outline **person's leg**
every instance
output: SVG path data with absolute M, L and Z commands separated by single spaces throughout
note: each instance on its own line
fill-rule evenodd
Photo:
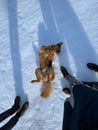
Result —
M 83 84 L 75 79 L 74 77 L 70 75 L 66 69 L 67 68 L 62 67 L 61 69 L 61 73 L 62 72 L 64 76 L 70 84 L 71 86 L 73 97 L 75 102 L 74 103 L 74 111 L 78 112 L 79 113 L 75 113 L 78 119 L 79 117 L 80 121 L 82 118 L 83 123 L 87 129 L 87 130 L 91 128 L 89 127 L 94 128 L 96 126 L 98 126 L 97 123 L 98 125 L 98 111 L 97 113 L 98 107 L 98 91 L 96 91 L 92 89 L 88 86 Z
M 84 124 L 87 128 L 87 130 L 91 128 L 94 128 L 96 125 L 98 130 L 98 91 L 92 89 L 86 86 L 82 85 L 77 85 L 73 88 L 73 92 L 75 103 L 74 105 L 76 109 L 77 112 L 78 110 L 77 116 L 81 119 L 83 120 Z
M 73 109 L 72 108 L 70 104 L 69 99 L 67 98 L 64 104 L 64 108 L 63 119 L 62 130 L 68 130 L 69 125 L 72 114 Z
M 61 68 L 60 68 L 63 75 L 65 79 L 69 82 L 70 88 L 71 89 L 72 89 L 74 85 L 83 84 L 74 77 L 70 74 L 69 73 L 65 67 L 61 66 Z
M 0 128 L 0 130 L 10 130 L 15 126 L 19 119 L 20 118 L 19 115 L 16 115 L 10 119 L 5 125 Z
M 20 96 L 17 96 L 14 101 L 14 104 L 11 108 L 0 114 L 0 122 L 1 122 L 5 119 L 13 114 L 17 111 L 19 110 L 20 106 Z
M 16 114 L 16 115 L 9 120 L 8 123 L 6 123 L 2 128 L 1 126 L 0 130 L 11 130 L 16 124 L 21 116 L 23 116 L 23 115 L 28 108 L 29 103 L 27 102 L 25 102 L 22 107 Z
M 77 80 L 75 77 L 71 76 L 71 74 L 69 74 L 69 73 L 65 67 L 62 66 L 61 68 L 61 71 L 63 75 L 69 83 L 70 84 L 70 88 L 69 89 L 71 89 L 71 93 L 73 93 L 73 88 L 76 88 L 77 91 L 75 91 L 77 93 L 77 95 L 79 95 L 79 97 L 82 97 L 82 98 L 85 97 L 86 95 L 89 95 L 90 93 L 93 93 L 94 90 L 89 87 L 88 85 L 86 85 Z M 83 86 L 80 88 L 80 86 Z M 84 91 L 81 93 L 81 91 Z M 78 93 L 77 91 L 79 91 Z M 79 86 L 77 87 L 77 86 Z M 81 90 L 81 89 L 83 89 Z M 95 93 L 97 93 L 95 92 Z M 84 95 L 82 96 L 82 95 Z M 85 89 L 85 90 L 84 90 Z M 80 93 L 81 93 L 81 94 Z M 76 95 L 76 94 L 75 94 Z M 79 99 L 79 98 L 78 98 Z

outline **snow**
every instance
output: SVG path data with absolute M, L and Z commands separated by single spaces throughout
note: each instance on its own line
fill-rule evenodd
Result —
M 16 95 L 21 95 L 21 105 L 28 100 L 29 102 L 29 107 L 25 114 L 20 119 L 16 125 L 13 130 L 62 130 L 63 110 L 64 102 L 67 96 L 62 91 L 62 87 L 69 85 L 64 79 L 60 71 L 60 65 L 66 66 L 70 73 L 75 76 L 81 81 L 94 81 L 98 80 L 98 76 L 93 72 L 86 67 L 87 62 L 93 62 L 98 64 L 98 12 L 98 0 L 79 0 L 81 1 L 74 0 L 24 0 L 0 0 L 0 54 L 0 101 L 0 113 L 6 110 L 12 106 L 14 99 Z M 35 74 L 35 70 L 39 65 L 39 59 L 38 55 L 40 47 L 43 45 L 49 45 L 54 44 L 61 41 L 64 43 L 62 47 L 61 53 L 54 59 L 53 64 L 56 75 L 56 77 L 52 84 L 53 88 L 53 94 L 47 99 L 43 99 L 40 97 L 41 83 L 37 83 L 31 84 L 30 81 L 36 78 Z M 0 124 L 0 126 L 4 125 L 11 117 L 10 117 Z

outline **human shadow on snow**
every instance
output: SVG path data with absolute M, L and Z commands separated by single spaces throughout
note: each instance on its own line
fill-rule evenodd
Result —
M 36 60 L 37 58 L 36 62 L 38 65 L 39 60 L 38 62 L 39 57 L 38 56 L 40 48 L 42 45 L 48 45 L 55 44 L 59 42 L 63 42 L 61 37 L 58 31 L 57 30 L 56 24 L 55 21 L 51 7 L 50 2 L 51 1 L 45 1 L 45 0 L 43 1 L 39 0 L 40 4 L 40 7 L 42 12 L 44 23 L 39 23 L 38 32 L 38 46 L 37 46 L 33 44 L 33 49 L 35 50 L 36 56 Z M 64 46 L 63 44 L 60 54 L 58 54 L 58 61 L 60 56 L 61 57 L 62 52 L 65 50 L 64 47 Z M 68 61 L 67 62 L 68 64 Z M 58 63 L 59 65 L 59 62 Z
M 7 0 L 8 9 L 9 23 L 9 31 L 10 45 L 10 49 L 12 61 L 13 73 L 14 77 L 15 87 L 16 95 L 20 95 L 22 99 L 22 101 L 23 101 L 27 100 L 27 96 L 24 91 L 23 86 L 22 74 L 21 65 L 21 58 L 20 54 L 19 41 L 18 27 L 17 12 L 17 0 Z
M 46 1 L 47 0 L 39 0 L 44 22 L 39 24 L 39 45 L 43 43 L 43 44 L 54 43 L 59 41 L 63 41 L 64 43 L 60 57 L 59 64 L 62 65 L 63 65 L 68 68 L 68 69 L 72 74 L 69 64 L 71 64 L 70 61 L 68 51 L 72 57 L 76 70 L 76 77 L 78 77 L 78 79 L 83 80 L 96 80 L 96 78 L 95 74 L 94 74 L 88 70 L 86 66 L 87 62 L 96 62 L 97 58 L 97 54 L 95 52 L 85 31 L 81 22 L 73 9 L 70 4 L 68 0 L 58 0 L 60 1 L 52 0 L 54 1 L 50 0 Z M 56 3 L 56 7 L 55 5 Z M 86 73 L 85 71 L 86 69 Z M 83 76 L 84 74 L 85 76 Z M 85 77 L 85 79 L 83 78 Z

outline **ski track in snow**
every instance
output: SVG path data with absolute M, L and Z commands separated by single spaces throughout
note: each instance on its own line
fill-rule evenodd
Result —
M 21 95 L 21 106 L 25 101 L 29 100 L 29 107 L 27 111 L 23 117 L 19 120 L 17 124 L 13 129 L 14 130 L 62 130 L 63 108 L 64 102 L 67 96 L 62 91 L 62 87 L 69 85 L 64 79 L 60 71 L 60 66 L 63 65 L 68 68 L 69 72 L 78 78 L 79 80 L 94 81 L 98 80 L 98 75 L 87 68 L 86 65 L 89 62 L 93 62 L 98 64 L 98 12 L 98 0 L 82 0 L 80 1 L 74 0 L 26 0 L 28 1 L 21 0 L 0 0 L 0 43 L 0 80 L 0 112 L 5 111 L 13 105 L 13 101 L 16 95 Z M 39 59 L 38 55 L 40 47 L 43 45 L 50 45 L 61 41 L 64 43 L 60 55 L 56 56 L 53 62 L 53 66 L 55 71 L 56 77 L 52 84 L 53 88 L 53 94 L 47 99 L 42 99 L 40 96 L 40 92 L 42 84 L 38 83 L 31 84 L 30 81 L 36 78 L 35 74 L 35 70 L 39 65 Z M 0 126 L 4 125 L 10 118 L 10 117 L 0 124 Z

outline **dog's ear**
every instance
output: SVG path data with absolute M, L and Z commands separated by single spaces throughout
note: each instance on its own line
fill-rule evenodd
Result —
M 43 45 L 40 50 L 40 54 L 41 53 L 45 50 L 45 46 Z

